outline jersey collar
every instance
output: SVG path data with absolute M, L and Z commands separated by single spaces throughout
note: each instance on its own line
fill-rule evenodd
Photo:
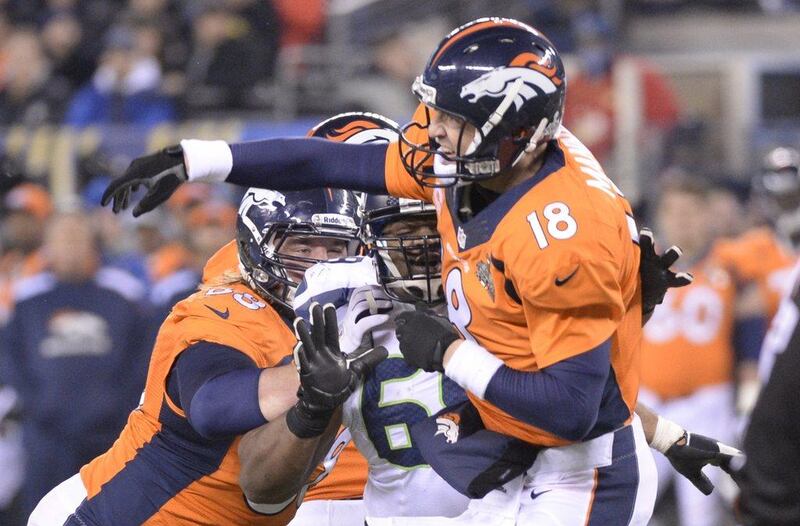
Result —
M 498 198 L 470 219 L 463 222 L 459 219 L 458 211 L 459 207 L 459 193 L 456 185 L 449 187 L 445 192 L 445 203 L 455 230 L 456 238 L 459 252 L 469 250 L 488 241 L 491 237 L 499 223 L 524 194 L 548 176 L 564 167 L 565 163 L 564 155 L 558 144 L 557 140 L 551 140 L 545 152 L 545 161 L 536 174 L 501 194 Z

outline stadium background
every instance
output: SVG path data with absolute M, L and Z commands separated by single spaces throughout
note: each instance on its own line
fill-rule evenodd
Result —
M 200 188 L 180 193 L 165 210 L 137 221 L 98 208 L 99 195 L 110 177 L 121 172 L 132 158 L 187 137 L 234 141 L 303 134 L 321 118 L 343 111 L 370 110 L 406 122 L 415 105 L 409 86 L 440 37 L 459 24 L 479 16 L 511 16 L 539 27 L 566 56 L 568 76 L 566 125 L 600 157 L 608 173 L 647 218 L 647 203 L 658 195 L 660 181 L 679 168 L 695 177 L 719 181 L 745 200 L 764 153 L 776 145 L 800 146 L 800 1 L 793 0 L 328 0 L 219 0 L 214 2 L 155 0 L 0 0 L 0 139 L 3 222 L 0 240 L 0 294 L 4 321 L 13 309 L 12 291 L 29 272 L 53 210 L 71 210 L 97 229 L 103 265 L 133 274 L 128 291 L 143 314 L 142 333 L 152 334 L 175 296 L 189 289 L 202 261 L 233 233 L 236 190 Z M 12 515 L 21 507 L 17 487 L 24 476 L 19 469 L 20 420 L 33 416 L 7 386 L 0 393 L 0 509 L 0 524 L 18 524 Z M 8 229 L 9 218 L 25 216 L 31 224 L 24 254 Z M 63 411 L 92 411 L 92 402 L 69 396 Z M 660 524 L 674 524 L 668 505 L 659 511 Z M 79 382 L 65 381 L 65 389 L 94 381 L 88 372 Z M 64 443 L 79 438 L 47 430 Z M 135 383 L 142 372 L 118 371 Z M 139 351 L 146 361 L 147 341 Z

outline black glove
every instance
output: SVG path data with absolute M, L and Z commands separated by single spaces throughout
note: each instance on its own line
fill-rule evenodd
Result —
M 300 388 L 298 392 L 298 402 L 287 412 L 286 421 L 290 431 L 300 438 L 309 438 L 318 436 L 324 432 L 334 412 L 351 394 L 362 377 L 389 354 L 382 346 L 366 349 L 359 349 L 349 357 L 339 350 L 338 327 L 335 307 L 329 303 L 323 308 L 317 302 L 310 306 L 311 330 L 302 318 L 295 319 L 294 326 L 298 342 L 294 349 L 294 360 L 300 376 Z
M 153 209 L 168 199 L 181 184 L 188 180 L 182 149 L 180 145 L 173 145 L 158 152 L 135 159 L 129 166 L 123 175 L 113 180 L 106 189 L 101 200 L 101 205 L 105 206 L 113 199 L 113 212 L 116 213 L 129 207 L 131 194 L 137 190 L 140 185 L 144 186 L 148 189 L 146 194 L 139 202 L 133 210 L 133 216 L 136 217 Z
M 679 247 L 673 245 L 660 255 L 656 253 L 653 234 L 650 229 L 644 228 L 639 231 L 639 243 L 641 252 L 640 267 L 640 274 L 642 285 L 642 308 L 645 315 L 651 313 L 657 305 L 661 304 L 668 289 L 689 285 L 693 280 L 693 276 L 689 273 L 683 272 L 675 273 L 669 269 L 680 257 L 682 253 Z
M 443 372 L 443 360 L 444 354 L 450 344 L 459 339 L 459 335 L 447 318 L 436 314 L 432 310 L 418 307 L 416 310 L 402 313 L 395 318 L 396 334 L 404 360 L 412 366 L 428 372 Z
M 742 456 L 741 452 L 735 448 L 719 442 L 715 439 L 685 431 L 683 437 L 674 444 L 666 451 L 665 455 L 672 465 L 674 469 L 694 484 L 703 494 L 708 495 L 712 493 L 714 486 L 706 475 L 702 472 L 702 468 L 707 465 L 717 466 L 729 473 L 731 472 L 731 459 Z

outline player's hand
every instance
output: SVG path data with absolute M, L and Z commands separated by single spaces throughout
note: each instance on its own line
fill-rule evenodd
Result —
M 712 493 L 714 486 L 706 475 L 702 472 L 702 468 L 707 465 L 717 466 L 730 474 L 732 459 L 743 456 L 741 451 L 709 437 L 684 431 L 683 436 L 666 451 L 665 455 L 675 470 L 692 482 L 703 494 L 708 495 Z
M 287 426 L 299 438 L 310 438 L 320 435 L 326 428 L 334 411 L 346 400 L 353 391 L 362 375 L 370 370 L 388 354 L 385 348 L 379 347 L 363 350 L 350 359 L 339 350 L 338 326 L 335 307 L 329 303 L 323 308 L 317 303 L 313 303 L 310 308 L 311 328 L 303 318 L 297 318 L 294 323 L 295 333 L 299 341 L 294 349 L 294 359 L 300 378 L 299 401 L 286 415 Z
M 668 289 L 686 286 L 693 282 L 693 277 L 690 273 L 684 272 L 676 273 L 669 269 L 682 255 L 681 249 L 673 245 L 661 254 L 656 253 L 653 233 L 650 229 L 644 228 L 639 231 L 639 242 L 641 254 L 640 265 L 640 274 L 642 285 L 642 301 L 643 313 L 647 315 L 653 311 L 657 305 L 661 304 Z
M 105 206 L 113 200 L 112 209 L 115 214 L 129 206 L 132 193 L 142 186 L 147 187 L 147 192 L 133 210 L 133 216 L 136 217 L 153 209 L 168 199 L 182 183 L 188 180 L 184 158 L 183 151 L 180 145 L 172 145 L 158 152 L 135 159 L 129 166 L 123 175 L 113 180 L 106 189 L 101 200 L 101 205 Z
M 460 338 L 457 332 L 447 318 L 436 314 L 432 310 L 425 308 L 418 308 L 413 311 L 401 313 L 395 320 L 396 328 L 396 334 L 401 352 L 406 362 L 415 367 L 428 372 L 444 372 L 443 361 L 445 351 L 452 343 Z
M 342 328 L 340 341 L 343 352 L 349 355 L 363 345 L 371 345 L 371 332 L 390 322 L 390 313 L 393 308 L 392 300 L 381 287 L 373 286 L 364 286 L 353 291 L 350 298 Z

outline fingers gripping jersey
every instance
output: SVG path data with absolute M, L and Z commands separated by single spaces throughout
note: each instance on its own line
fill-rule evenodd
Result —
M 443 274 L 449 317 L 466 339 L 473 339 L 515 369 L 534 371 L 593 348 L 611 337 L 612 370 L 597 425 L 588 437 L 620 426 L 628 420 L 635 404 L 639 381 L 639 351 L 641 336 L 641 296 L 638 273 L 639 257 L 636 229 L 629 204 L 589 152 L 572 134 L 562 128 L 557 140 L 549 144 L 543 167 L 531 178 L 508 190 L 469 221 L 461 221 L 458 214 L 460 188 L 423 189 L 404 171 L 399 148 L 389 147 L 386 162 L 386 184 L 391 193 L 403 197 L 426 198 L 435 204 L 443 249 Z M 479 398 L 471 396 L 487 428 L 541 445 L 562 445 L 568 441 L 520 421 Z
M 652 391 L 663 400 L 686 396 L 704 387 L 726 383 L 732 380 L 734 353 L 733 342 L 733 325 L 736 290 L 735 284 L 729 274 L 714 257 L 709 257 L 691 269 L 695 279 L 691 286 L 668 290 L 662 304 L 655 311 L 645 327 L 642 349 L 642 386 Z
M 737 282 L 755 282 L 765 305 L 765 314 L 769 320 L 776 312 L 781 298 L 790 291 L 786 288 L 791 285 L 790 275 L 796 258 L 788 248 L 784 247 L 772 230 L 766 227 L 751 229 L 735 239 L 724 239 L 715 244 L 713 251 L 714 256 L 730 273 Z
M 348 428 L 355 444 L 369 462 L 369 476 L 364 491 L 364 501 L 369 516 L 422 516 L 427 515 L 452 516 L 460 514 L 466 507 L 467 499 L 455 491 L 427 465 L 412 441 L 409 427 L 448 406 L 465 401 L 465 394 L 459 386 L 442 375 L 414 369 L 402 359 L 392 323 L 372 333 L 374 344 L 386 346 L 390 356 L 379 365 L 345 403 L 343 409 L 343 422 Z M 374 285 L 376 295 L 381 292 L 371 258 L 350 258 L 337 262 L 319 263 L 306 272 L 305 280 L 298 289 L 296 310 L 303 314 L 312 301 L 330 301 L 339 307 L 339 320 L 347 319 L 345 313 L 351 292 L 365 285 Z M 394 302 L 392 316 L 412 306 Z
M 175 306 L 161 328 L 152 355 L 142 403 L 130 415 L 126 426 L 110 450 L 82 468 L 81 476 L 89 497 L 77 511 L 87 524 L 245 524 L 282 525 L 288 523 L 296 508 L 292 506 L 277 515 L 267 516 L 256 513 L 248 507 L 238 481 L 240 465 L 237 450 L 239 440 L 206 440 L 194 432 L 181 408 L 166 392 L 167 376 L 179 354 L 186 348 L 199 341 L 213 342 L 234 348 L 247 355 L 260 368 L 275 366 L 283 358 L 291 353 L 295 338 L 278 313 L 242 283 L 201 290 Z

